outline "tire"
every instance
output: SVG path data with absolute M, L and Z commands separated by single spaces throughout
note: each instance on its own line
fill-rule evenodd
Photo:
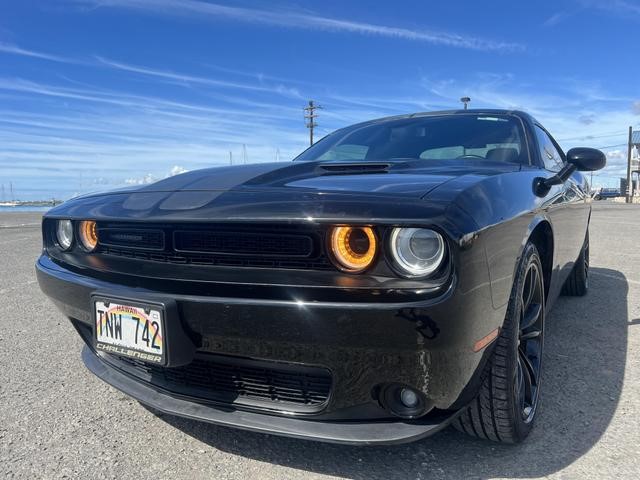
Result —
M 504 324 L 484 371 L 482 383 L 478 395 L 461 413 L 453 423 L 455 428 L 472 436 L 503 443 L 518 443 L 524 440 L 532 429 L 539 404 L 540 380 L 544 327 L 545 303 L 542 265 L 536 246 L 529 242 L 525 247 L 517 270 Z
M 589 263 L 589 232 L 587 231 L 585 239 L 578 258 L 569 276 L 564 283 L 561 294 L 568 296 L 584 296 L 588 291 L 589 281 L 588 283 Z

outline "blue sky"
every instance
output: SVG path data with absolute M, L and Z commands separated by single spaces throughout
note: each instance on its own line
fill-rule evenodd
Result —
M 335 1 L 213 2 L 197 0 L 118 0 L 20 1 L 0 0 L 0 180 L 8 197 L 9 181 L 19 199 L 67 198 L 77 193 L 149 181 L 187 170 L 228 163 L 230 150 L 236 163 L 242 162 L 244 149 L 249 162 L 289 160 L 308 143 L 302 108 L 310 98 L 321 104 L 318 135 L 358 121 L 391 114 L 459 107 L 459 97 L 470 95 L 473 107 L 521 108 L 534 114 L 566 148 L 579 145 L 605 147 L 610 166 L 594 178 L 594 184 L 615 185 L 625 169 L 627 127 L 640 124 L 640 95 L 634 33 L 640 23 L 640 2 L 630 0 L 486 1 Z

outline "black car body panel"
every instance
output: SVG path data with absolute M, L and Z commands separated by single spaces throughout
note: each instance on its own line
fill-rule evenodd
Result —
M 511 115 L 520 121 L 526 140 L 523 163 L 478 160 L 442 161 L 388 159 L 372 162 L 311 161 L 222 167 L 187 173 L 132 190 L 90 195 L 70 200 L 46 213 L 43 224 L 45 249 L 36 266 L 41 288 L 72 321 L 87 343 L 85 362 L 96 375 L 147 404 L 168 412 L 249 429 L 347 443 L 389 443 L 412 440 L 433 433 L 474 397 L 492 346 L 474 352 L 473 344 L 503 324 L 518 257 L 533 231 L 544 234 L 548 268 L 545 278 L 549 309 L 578 256 L 590 218 L 588 186 L 579 172 L 541 198 L 533 192 L 536 179 L 554 176 L 543 167 L 533 131 L 535 120 L 522 112 L 482 111 L 485 115 Z M 179 369 L 198 358 L 216 369 L 224 358 L 264 362 L 263 369 L 320 368 L 330 372 L 330 391 L 319 407 L 274 401 L 269 406 L 249 398 L 207 398 L 193 394 L 193 386 L 179 390 L 142 366 L 134 367 L 93 349 L 91 299 L 95 294 L 152 301 L 174 301 L 176 314 L 169 319 L 192 341 L 190 357 L 168 367 Z M 330 225 L 373 225 L 383 245 L 393 227 L 430 227 L 443 234 L 449 253 L 447 268 L 434 278 L 423 280 L 397 277 L 387 256 L 381 253 L 371 271 L 358 275 L 341 272 L 323 258 L 301 262 L 241 263 L 210 257 L 206 265 L 176 249 L 178 231 L 207 229 L 212 223 L 229 232 L 254 230 L 260 234 L 303 234 L 321 244 Z M 102 248 L 88 256 L 56 249 L 51 228 L 56 219 L 95 220 L 99 229 L 155 229 L 164 240 L 162 255 L 143 249 Z M 397 419 L 377 401 L 379 385 L 406 384 L 424 394 L 433 408 L 420 419 Z M 468 115 L 470 111 L 433 115 Z

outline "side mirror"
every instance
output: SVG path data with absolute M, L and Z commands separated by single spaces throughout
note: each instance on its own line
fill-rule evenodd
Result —
M 577 147 L 569 150 L 566 155 L 567 163 L 573 165 L 579 171 L 594 171 L 602 169 L 606 164 L 606 157 L 604 153 L 597 149 L 582 147 Z
M 538 196 L 543 197 L 547 195 L 552 186 L 564 183 L 571 175 L 575 170 L 582 171 L 593 171 L 601 169 L 606 165 L 606 157 L 604 153 L 597 149 L 582 147 L 569 149 L 566 156 L 567 161 L 564 167 L 554 176 L 547 178 L 541 178 L 539 177 L 534 180 L 534 191 Z

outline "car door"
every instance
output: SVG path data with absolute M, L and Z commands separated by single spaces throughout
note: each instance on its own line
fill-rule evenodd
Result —
M 583 243 L 588 221 L 590 206 L 588 202 L 588 186 L 582 174 L 576 171 L 566 182 L 552 188 L 544 199 L 542 207 L 547 213 L 551 221 L 554 233 L 555 267 L 561 270 L 561 280 L 569 273 L 578 256 Z M 534 124 L 539 158 L 549 177 L 560 171 L 565 164 L 565 156 L 557 143 L 542 126 Z

